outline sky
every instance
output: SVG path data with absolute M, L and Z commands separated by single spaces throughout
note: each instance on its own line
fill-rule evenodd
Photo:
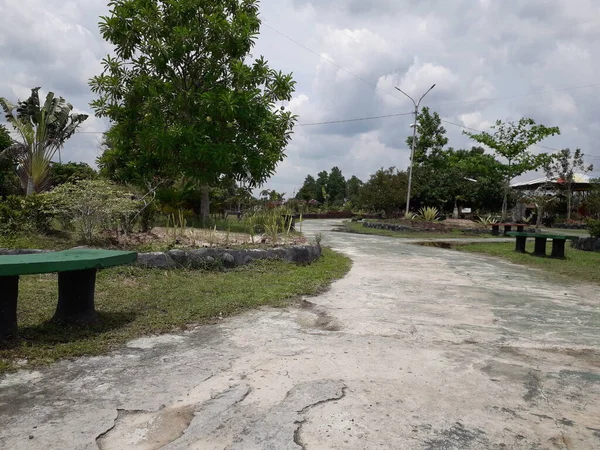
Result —
M 411 153 L 405 142 L 411 131 L 413 104 L 394 88 L 398 87 L 418 99 L 434 82 L 436 86 L 421 103 L 440 114 L 452 148 L 468 148 L 475 143 L 462 133 L 463 127 L 488 131 L 496 120 L 515 121 L 527 116 L 547 126 L 559 126 L 562 135 L 546 139 L 541 145 L 552 149 L 581 148 L 588 164 L 596 164 L 595 176 L 600 176 L 600 95 L 600 3 L 596 0 L 358 0 L 263 0 L 260 7 L 263 24 L 253 56 L 263 55 L 274 69 L 293 73 L 298 86 L 291 102 L 283 104 L 298 116 L 298 123 L 277 172 L 264 187 L 292 196 L 301 186 L 306 176 L 338 166 L 347 178 L 354 174 L 365 181 L 378 169 L 392 166 L 407 169 Z M 28 97 L 31 87 L 42 86 L 42 93 L 53 91 L 75 105 L 75 110 L 91 116 L 65 146 L 61 155 L 63 161 L 83 161 L 93 165 L 100 153 L 99 141 L 109 122 L 94 117 L 88 103 L 94 98 L 88 86 L 89 78 L 101 72 L 101 59 L 113 50 L 99 35 L 98 17 L 108 12 L 107 0 L 0 0 L 0 95 L 14 101 Z M 316 125 L 312 124 L 389 115 L 378 119 Z M 535 173 L 520 178 L 536 178 Z M 554 150 L 535 148 L 535 152 Z

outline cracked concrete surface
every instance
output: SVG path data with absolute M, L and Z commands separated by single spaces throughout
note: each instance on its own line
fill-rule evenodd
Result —
M 324 294 L 286 308 L 257 310 L 182 334 L 138 339 L 111 355 L 60 362 L 42 370 L 12 374 L 0 380 L 0 448 L 21 449 L 342 449 L 600 449 L 600 312 L 597 286 L 577 284 L 483 256 L 410 245 L 398 239 L 328 232 L 335 222 L 311 221 L 303 223 L 306 234 L 324 233 L 324 243 L 353 257 L 353 270 Z

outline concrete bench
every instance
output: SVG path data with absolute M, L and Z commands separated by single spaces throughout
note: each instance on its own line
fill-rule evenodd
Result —
M 493 223 L 495 224 L 491 224 L 492 230 L 492 235 L 495 236 L 499 236 L 500 234 L 499 228 L 504 226 L 504 235 L 505 235 L 509 232 L 511 232 L 513 227 L 516 227 L 518 233 L 519 232 L 523 232 L 526 225 L 527 224 L 519 223 Z
M 0 255 L 0 341 L 12 339 L 17 337 L 17 305 L 19 276 L 31 274 L 58 273 L 58 302 L 55 314 L 52 320 L 61 323 L 91 323 L 97 319 L 94 303 L 95 282 L 97 269 L 127 264 L 133 262 L 137 259 L 137 253 L 131 252 L 90 249 L 72 249 L 63 251 L 16 255 Z
M 534 256 L 546 256 L 546 246 L 548 238 L 552 240 L 552 249 L 551 258 L 565 258 L 565 244 L 566 240 L 580 239 L 578 236 L 561 235 L 557 235 L 537 233 L 509 232 L 505 234 L 516 238 L 515 252 L 526 253 L 526 240 L 529 236 L 535 238 Z

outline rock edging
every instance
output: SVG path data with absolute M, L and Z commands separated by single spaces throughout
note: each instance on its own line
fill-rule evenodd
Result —
M 213 248 L 195 249 L 189 250 L 175 249 L 164 252 L 138 253 L 138 258 L 134 265 L 146 268 L 171 269 L 179 268 L 200 269 L 207 269 L 223 267 L 230 268 L 248 264 L 256 260 L 267 259 L 278 259 L 290 262 L 305 264 L 311 263 L 320 257 L 322 253 L 321 245 L 296 245 L 296 246 L 261 249 L 242 249 L 238 250 Z M 0 255 L 13 255 L 39 253 L 45 252 L 48 250 L 24 249 L 0 249 Z
M 586 237 L 588 238 L 580 237 L 579 239 L 575 239 L 571 240 L 571 247 L 579 250 L 586 251 L 591 251 L 600 252 L 600 239 L 596 238 Z
M 271 248 L 267 249 L 242 249 L 238 250 L 211 248 L 188 250 L 175 249 L 164 252 L 139 253 L 137 261 L 133 264 L 141 267 L 165 269 L 180 268 L 201 269 L 221 267 L 230 268 L 248 264 L 256 260 L 267 259 L 278 259 L 290 262 L 305 264 L 313 262 L 321 256 L 322 252 L 321 247 L 317 245 L 298 245 L 296 246 Z

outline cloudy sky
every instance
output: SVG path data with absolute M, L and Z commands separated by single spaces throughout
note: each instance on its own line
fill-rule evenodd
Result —
M 416 98 L 434 83 L 438 84 L 423 103 L 441 114 L 452 146 L 460 149 L 471 145 L 460 126 L 486 131 L 496 119 L 517 120 L 526 115 L 547 126 L 559 125 L 563 135 L 545 140 L 543 145 L 553 148 L 582 148 L 588 163 L 595 163 L 600 171 L 600 73 L 600 1 L 590 0 L 263 0 L 260 7 L 264 24 L 254 55 L 264 55 L 275 69 L 294 73 L 298 88 L 289 108 L 300 117 L 285 160 L 267 186 L 290 195 L 301 186 L 305 176 L 338 165 L 346 176 L 355 175 L 364 180 L 380 167 L 407 168 L 410 155 L 405 143 L 412 121 L 409 114 L 413 104 L 393 87 L 397 86 Z M 100 38 L 97 26 L 98 16 L 107 13 L 107 0 L 0 0 L 0 95 L 13 100 L 25 98 L 34 85 L 63 96 L 80 111 L 88 112 L 92 96 L 86 81 L 101 70 L 100 61 L 112 48 Z M 92 116 L 64 148 L 62 159 L 92 163 L 99 154 L 98 140 L 108 124 Z M 397 116 L 370 120 L 320 125 L 310 124 L 387 115 Z

